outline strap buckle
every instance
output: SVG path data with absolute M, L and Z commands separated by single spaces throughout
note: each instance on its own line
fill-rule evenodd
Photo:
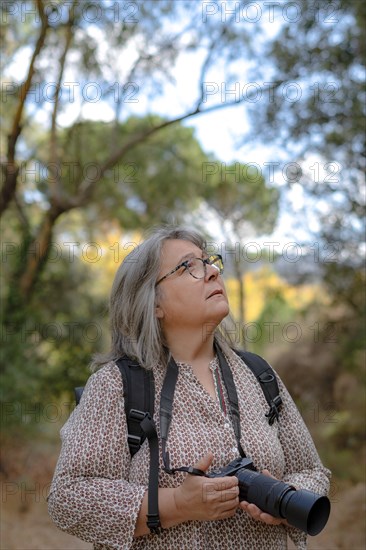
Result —
M 156 535 L 160 534 L 161 528 L 160 520 L 158 514 L 148 514 L 146 515 L 147 519 L 147 525 L 149 528 L 151 533 Z
M 147 525 L 151 533 L 156 535 L 160 534 L 161 526 L 159 517 L 158 502 L 158 484 L 159 462 L 159 457 L 158 438 L 154 422 L 149 412 L 131 409 L 129 413 L 130 419 L 139 422 L 142 431 L 148 439 L 150 452 L 150 468 L 148 492 L 148 504 Z M 132 436 L 128 433 L 128 439 L 134 443 L 140 443 L 141 439 L 139 436 Z
M 139 422 L 141 422 L 149 413 L 134 409 L 131 409 L 129 413 L 129 415 L 130 419 L 135 420 Z
M 278 422 L 279 420 L 279 409 L 282 404 L 282 400 L 280 396 L 278 394 L 271 402 L 270 408 L 269 412 L 264 415 L 268 418 L 268 421 L 269 425 L 273 425 L 275 418 Z
M 141 445 L 141 437 L 133 435 L 128 433 L 127 437 L 128 443 L 129 446 L 136 452 L 138 451 Z

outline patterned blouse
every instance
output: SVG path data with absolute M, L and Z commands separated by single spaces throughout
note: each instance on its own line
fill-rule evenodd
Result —
M 189 521 L 164 530 L 158 535 L 149 535 L 133 538 L 136 521 L 144 494 L 147 489 L 149 473 L 149 449 L 147 439 L 131 461 L 127 438 L 122 379 L 118 367 L 110 362 L 90 377 L 80 402 L 61 431 L 62 447 L 49 495 L 49 512 L 58 527 L 94 545 L 94 550 L 151 549 L 235 549 L 257 550 L 270 549 L 277 550 L 286 549 L 288 533 L 298 549 L 306 549 L 306 535 L 298 529 L 281 525 L 268 525 L 252 519 L 247 513 L 240 509 L 230 518 L 214 521 Z M 258 470 L 267 469 L 276 477 L 297 487 L 311 490 L 320 494 L 326 494 L 329 487 L 330 472 L 323 467 L 308 431 L 293 401 L 279 378 L 278 382 L 283 403 L 279 421 L 270 426 L 265 416 L 268 406 L 259 383 L 241 359 L 233 352 L 226 356 L 231 369 L 239 398 L 241 425 L 241 445 Z M 213 468 L 223 467 L 239 455 L 229 412 L 226 391 L 222 392 L 226 406 L 222 406 L 222 400 L 212 398 L 195 376 L 190 365 L 178 362 L 179 373 L 174 396 L 173 414 L 167 446 L 171 467 L 191 466 L 210 450 L 214 455 Z M 180 485 L 187 474 L 180 472 L 171 475 L 164 472 L 160 448 L 159 486 L 172 488 Z M 154 372 L 155 386 L 155 421 L 159 435 L 159 416 L 160 392 L 165 374 L 157 368 Z M 211 370 L 220 372 L 217 357 L 210 363 Z

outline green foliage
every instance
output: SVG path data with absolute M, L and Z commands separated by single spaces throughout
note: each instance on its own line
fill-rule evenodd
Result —
M 333 296 L 335 304 L 348 304 L 359 316 L 365 304 L 361 291 L 363 282 L 364 250 L 361 243 L 364 242 L 366 205 L 364 195 L 365 149 L 365 69 L 366 61 L 364 39 L 366 12 L 365 4 L 357 0 L 335 2 L 327 1 L 322 3 L 310 1 L 301 4 L 301 16 L 294 21 L 283 18 L 278 34 L 271 40 L 265 41 L 263 61 L 254 78 L 265 77 L 269 71 L 272 75 L 271 82 L 283 84 L 275 86 L 269 100 L 251 106 L 252 129 L 262 141 L 270 141 L 282 148 L 302 167 L 295 182 L 301 185 L 306 200 L 304 207 L 298 214 L 302 223 L 322 251 L 318 260 L 322 265 L 324 280 Z M 295 99 L 283 93 L 286 85 L 297 91 Z M 307 168 L 307 159 L 316 154 L 317 160 Z M 324 176 L 318 172 L 319 165 L 327 172 Z M 325 260 L 333 252 L 333 261 Z
M 266 184 L 264 177 L 258 171 L 248 164 L 242 164 L 238 162 L 229 165 L 212 161 L 204 163 L 202 169 L 203 178 L 206 182 L 205 195 L 206 202 L 220 220 L 222 225 L 222 230 L 227 244 L 235 242 L 234 247 L 244 245 L 249 237 L 257 237 L 273 230 L 278 215 L 279 191 L 274 187 Z M 242 254 L 235 253 L 232 258 L 229 253 L 224 259 L 229 272 L 233 272 L 238 284 L 239 306 L 238 321 L 241 325 L 245 325 L 245 317 L 246 295 L 243 277 L 248 268 L 248 261 L 244 261 Z M 239 331 L 240 339 L 239 345 L 244 345 L 241 336 L 243 331 Z
M 92 354 L 101 348 L 106 327 L 100 321 L 105 305 L 100 303 L 96 299 L 90 300 L 89 287 L 92 283 L 92 276 L 86 265 L 76 259 L 70 262 L 60 259 L 56 262 L 49 264 L 49 268 L 43 272 L 32 299 L 16 315 L 9 315 L 3 320 L 2 331 L 3 348 L 2 353 L 2 377 L 1 394 L 3 403 L 20 403 L 28 405 L 47 402 L 52 396 L 59 396 L 66 390 L 71 392 L 74 386 L 84 384 L 89 374 L 87 368 Z M 8 420 L 15 420 L 15 416 L 9 415 Z
M 100 180 L 89 199 L 90 204 L 91 220 L 97 215 L 100 220 L 117 218 L 124 228 L 132 229 L 171 220 L 172 216 L 176 219 L 181 219 L 184 213 L 198 205 L 197 199 L 203 191 L 201 168 L 206 156 L 195 138 L 192 129 L 179 125 L 167 128 L 131 149 L 122 160 L 110 168 Z M 143 118 L 132 117 L 122 124 L 85 121 L 74 125 L 60 133 L 59 145 L 62 162 L 60 172 L 63 192 L 69 195 L 76 194 L 81 181 L 88 183 L 98 176 L 107 158 L 131 136 L 146 133 L 151 126 L 163 123 L 163 119 L 151 116 Z M 47 136 L 45 135 L 38 145 L 39 162 L 47 168 L 47 160 L 49 156 L 49 146 Z M 47 203 L 52 187 L 53 174 L 45 169 L 46 178 L 40 183 L 39 188 Z
M 34 244 L 33 240 L 45 210 L 52 201 L 53 186 L 56 182 L 55 175 L 46 163 L 51 149 L 46 135 L 38 128 L 34 142 L 27 134 L 28 146 L 34 145 L 34 161 L 45 167 L 42 178 L 25 179 L 22 184 L 23 208 L 27 213 L 29 225 L 24 229 L 19 221 L 10 223 L 5 236 L 16 249 L 6 263 L 6 277 L 9 283 L 8 293 L 4 292 L 5 313 L 3 330 L 6 336 L 4 344 L 3 402 L 23 402 L 38 403 L 53 396 L 57 398 L 64 392 L 84 383 L 88 375 L 87 366 L 93 353 L 108 345 L 105 317 L 106 293 L 102 299 L 94 290 L 96 282 L 90 265 L 83 263 L 78 255 L 56 254 L 62 243 L 101 239 L 103 235 L 102 224 L 107 228 L 114 223 L 125 230 L 138 229 L 158 223 L 181 220 L 203 201 L 216 200 L 223 191 L 222 185 L 206 185 L 202 177 L 202 165 L 209 160 L 194 137 L 192 129 L 178 125 L 170 126 L 130 150 L 122 163 L 118 163 L 104 174 L 82 210 L 64 213 L 52 230 L 53 242 L 49 242 L 47 253 L 37 268 L 38 272 L 30 294 L 25 301 L 20 282 L 39 256 L 41 243 Z M 101 168 L 107 155 L 128 136 L 141 134 L 153 124 L 163 123 L 159 117 L 138 118 L 134 117 L 119 125 L 96 122 L 78 123 L 60 132 L 58 144 L 62 164 L 57 183 L 64 194 L 71 196 L 77 192 L 78 183 Z M 258 183 L 242 181 L 237 188 L 249 217 L 249 203 L 255 209 L 266 192 L 265 182 L 262 178 Z M 235 206 L 236 185 L 233 181 L 231 188 L 231 201 Z M 10 220 L 11 209 L 4 218 Z
M 266 140 L 274 140 L 286 149 L 306 151 L 313 150 L 350 167 L 362 170 L 364 166 L 365 136 L 363 121 L 365 110 L 364 94 L 365 90 L 364 66 L 365 62 L 364 32 L 366 17 L 365 5 L 357 0 L 335 2 L 327 1 L 322 3 L 311 1 L 301 4 L 301 16 L 294 21 L 282 18 L 280 31 L 273 41 L 267 41 L 264 62 L 258 72 L 265 77 L 269 69 L 273 74 L 273 82 L 291 83 L 298 91 L 297 101 L 286 100 L 281 87 L 277 88 L 270 101 L 266 102 L 263 109 L 254 104 L 252 109 L 253 121 L 257 128 L 265 128 Z
M 278 214 L 279 190 L 267 184 L 264 178 L 257 168 L 246 164 L 237 162 L 229 164 L 212 161 L 205 163 L 202 170 L 206 184 L 205 197 L 208 204 L 219 215 L 223 222 L 227 221 L 231 225 L 234 232 L 238 238 L 244 238 L 244 233 L 260 235 L 273 230 Z
M 96 210 L 101 219 L 119 218 L 124 227 L 139 227 L 166 219 L 173 210 L 182 212 L 193 205 L 201 186 L 200 171 L 202 161 L 206 158 L 195 138 L 191 129 L 179 125 L 165 129 L 157 136 L 151 137 L 148 144 L 143 142 L 136 148 L 132 149 L 123 161 L 111 166 L 97 185 L 92 195 L 81 205 L 95 216 Z M 153 123 L 158 124 L 164 121 L 156 117 L 140 118 L 133 118 L 120 125 L 97 122 L 89 122 L 77 123 L 69 128 L 59 132 L 58 145 L 58 155 L 62 160 L 54 171 L 54 164 L 49 163 L 51 145 L 47 134 L 34 124 L 32 133 L 25 133 L 26 147 L 33 150 L 32 159 L 28 161 L 24 167 L 27 173 L 21 180 L 19 201 L 24 213 L 28 213 L 29 233 L 34 235 L 45 210 L 49 208 L 57 184 L 61 197 L 75 196 L 81 182 L 88 184 L 100 173 L 105 161 L 117 146 L 132 135 L 148 131 Z
M 269 351 L 269 344 L 275 345 L 272 333 L 268 330 L 269 324 L 278 323 L 278 326 L 282 327 L 294 319 L 295 312 L 283 295 L 280 290 L 276 289 L 267 291 L 266 297 L 265 306 L 256 322 L 260 334 L 267 336 L 253 343 L 253 351 L 259 354 L 266 356 Z

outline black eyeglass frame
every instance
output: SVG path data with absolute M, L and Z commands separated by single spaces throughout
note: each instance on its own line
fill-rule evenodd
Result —
M 156 282 L 155 287 L 161 283 L 165 279 L 174 273 L 182 267 L 186 268 L 191 276 L 196 279 L 201 279 L 206 277 L 207 271 L 207 265 L 212 265 L 215 261 L 220 260 L 223 266 L 222 256 L 218 254 L 212 255 L 205 259 L 201 258 L 190 258 L 186 260 L 181 263 L 168 273 L 161 278 Z M 190 272 L 188 265 L 189 262 L 193 260 L 193 259 L 202 261 L 204 268 L 204 273 L 203 277 L 197 277 Z M 223 272 L 224 268 L 218 269 L 220 276 Z

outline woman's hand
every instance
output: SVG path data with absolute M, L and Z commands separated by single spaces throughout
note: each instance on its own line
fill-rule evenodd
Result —
M 202 521 L 223 519 L 234 515 L 239 505 L 239 496 L 238 479 L 234 476 L 228 476 L 220 478 L 209 478 L 192 475 L 188 475 L 182 485 L 175 489 L 175 501 L 177 509 L 185 521 L 192 520 L 197 520 Z M 209 453 L 196 463 L 194 467 L 206 472 L 210 466 L 213 460 L 213 453 Z
M 247 512 L 254 520 L 261 521 L 264 523 L 271 525 L 277 525 L 281 524 L 288 525 L 287 521 L 282 518 L 275 517 L 263 511 L 254 504 L 246 501 L 240 501 L 240 508 Z M 264 469 L 261 473 L 268 476 L 274 479 L 278 479 L 272 476 L 268 470 Z
M 238 479 L 234 476 L 230 477 L 210 478 L 188 474 L 182 484 L 175 488 L 159 488 L 159 511 L 162 528 L 169 528 L 191 520 L 205 521 L 223 519 L 233 516 L 239 506 L 239 494 Z M 146 490 L 137 519 L 134 536 L 136 538 L 150 533 L 146 523 L 146 516 L 148 512 L 148 492 Z M 209 453 L 194 465 L 194 467 L 206 472 L 213 460 L 213 453 Z

